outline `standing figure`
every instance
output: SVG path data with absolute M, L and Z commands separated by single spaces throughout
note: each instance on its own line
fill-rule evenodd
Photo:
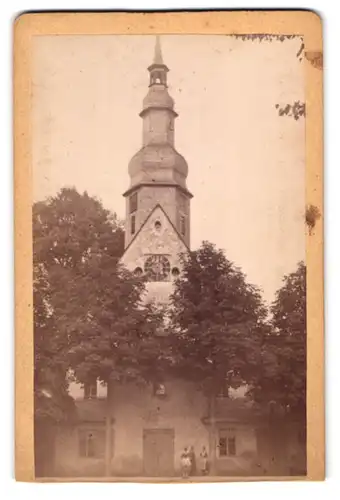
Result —
M 200 468 L 202 475 L 207 475 L 208 473 L 208 465 L 209 467 L 208 460 L 208 454 L 205 446 L 203 446 L 200 455 Z
M 182 478 L 188 478 L 189 476 L 190 471 L 191 467 L 191 462 L 189 453 L 187 447 L 185 447 L 183 452 L 181 456 Z
M 193 476 L 197 475 L 196 474 L 196 457 L 195 453 L 194 448 L 195 447 L 191 446 L 189 451 L 189 455 L 191 463 L 190 475 Z

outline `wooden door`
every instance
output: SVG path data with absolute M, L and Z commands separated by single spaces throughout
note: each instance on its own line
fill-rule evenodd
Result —
M 173 429 L 145 429 L 143 437 L 143 452 L 144 474 L 148 477 L 171 477 L 174 473 L 174 433 Z

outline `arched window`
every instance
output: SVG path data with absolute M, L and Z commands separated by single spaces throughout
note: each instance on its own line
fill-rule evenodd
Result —
M 180 272 L 178 268 L 179 267 L 173 267 L 171 273 L 174 278 L 177 278 L 179 276 Z
M 165 71 L 156 70 L 151 73 L 150 82 L 151 85 L 156 84 L 161 84 L 165 85 L 166 83 L 166 76 L 164 72 Z
M 134 271 L 134 275 L 137 277 L 141 277 L 143 273 L 143 271 L 141 267 L 136 267 Z

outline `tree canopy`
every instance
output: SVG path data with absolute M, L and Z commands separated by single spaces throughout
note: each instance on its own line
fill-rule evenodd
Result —
M 48 306 L 48 298 L 49 294 L 48 283 L 40 266 L 36 266 L 34 270 L 33 302 L 34 304 L 34 396 L 35 418 L 51 421 L 61 421 L 72 415 L 73 403 L 67 391 L 67 382 L 65 378 L 65 373 L 68 367 L 65 363 L 65 354 L 67 351 L 67 340 L 63 339 L 56 326 L 54 317 L 51 315 Z
M 144 283 L 118 264 L 124 248 L 124 231 L 116 216 L 103 208 L 100 202 L 86 194 L 79 194 L 74 188 L 64 188 L 55 196 L 43 202 L 36 203 L 33 208 L 34 254 L 34 324 L 36 416 L 41 410 L 58 420 L 60 416 L 55 407 L 66 409 L 65 401 L 68 401 L 66 373 L 69 368 L 73 370 L 78 381 L 85 382 L 93 378 L 106 382 L 110 379 L 119 381 L 146 379 L 155 361 L 154 330 L 158 327 L 160 319 L 152 304 L 144 306 L 141 301 L 144 290 Z
M 294 413 L 304 413 L 306 401 L 306 283 L 306 268 L 304 262 L 299 262 L 296 271 L 284 276 L 282 287 L 277 291 L 275 300 L 271 306 L 272 322 L 272 332 L 264 338 L 262 350 L 262 370 L 258 387 L 255 395 L 261 401 L 272 401 L 278 404 L 287 411 Z
M 171 299 L 171 308 L 170 312 L 172 335 L 172 349 L 178 372 L 181 376 L 209 386 L 209 390 L 217 393 L 227 380 L 231 385 L 238 386 L 245 382 L 251 381 L 256 372 L 260 351 L 260 340 L 265 327 L 266 309 L 262 301 L 261 294 L 257 288 L 247 283 L 245 276 L 225 256 L 222 250 L 218 250 L 213 244 L 205 241 L 198 250 L 192 251 L 182 256 L 182 271 L 175 284 L 175 289 Z
M 181 255 L 181 272 L 175 283 L 168 311 L 161 311 L 153 304 L 144 304 L 142 299 L 145 288 L 144 280 L 127 271 L 119 263 L 124 247 L 124 233 L 121 222 L 95 199 L 65 187 L 54 197 L 33 205 L 34 248 L 34 277 L 35 416 L 59 420 L 72 410 L 72 401 L 68 395 L 67 371 L 71 368 L 77 380 L 84 383 L 96 379 L 106 382 L 151 381 L 169 369 L 184 379 L 194 381 L 215 394 L 226 384 L 236 387 L 244 383 L 251 384 L 256 401 L 265 403 L 272 400 L 293 411 L 304 409 L 306 390 L 306 270 L 303 263 L 299 263 L 297 270 L 286 276 L 271 308 L 271 323 L 259 290 L 247 282 L 245 275 L 213 243 L 205 242 L 198 249 Z M 167 337 L 157 335 L 164 327 L 164 314 L 168 314 Z

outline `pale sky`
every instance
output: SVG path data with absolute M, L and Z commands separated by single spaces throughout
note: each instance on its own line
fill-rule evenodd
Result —
M 205 238 L 225 250 L 227 257 L 244 271 L 249 281 L 262 289 L 265 300 L 272 300 L 284 274 L 295 270 L 298 260 L 304 260 L 305 248 L 304 224 L 305 162 L 305 122 L 287 117 L 279 117 L 274 105 L 304 101 L 304 84 L 303 65 L 296 56 L 301 43 L 300 39 L 267 42 L 245 41 L 222 35 L 170 35 L 161 37 L 164 61 L 170 69 L 168 76 L 169 92 L 175 101 L 175 108 L 179 115 L 175 124 L 175 147 L 188 161 L 189 169 L 187 184 L 194 197 L 191 203 L 191 248 L 196 249 Z M 138 115 L 148 88 L 147 66 L 152 62 L 155 36 L 37 36 L 34 41 L 33 64 L 33 113 L 32 120 L 34 201 L 53 195 L 63 186 L 75 186 L 78 190 L 100 198 L 105 208 L 115 211 L 119 217 L 125 218 L 125 204 L 122 194 L 129 185 L 128 162 L 142 145 L 142 120 Z

